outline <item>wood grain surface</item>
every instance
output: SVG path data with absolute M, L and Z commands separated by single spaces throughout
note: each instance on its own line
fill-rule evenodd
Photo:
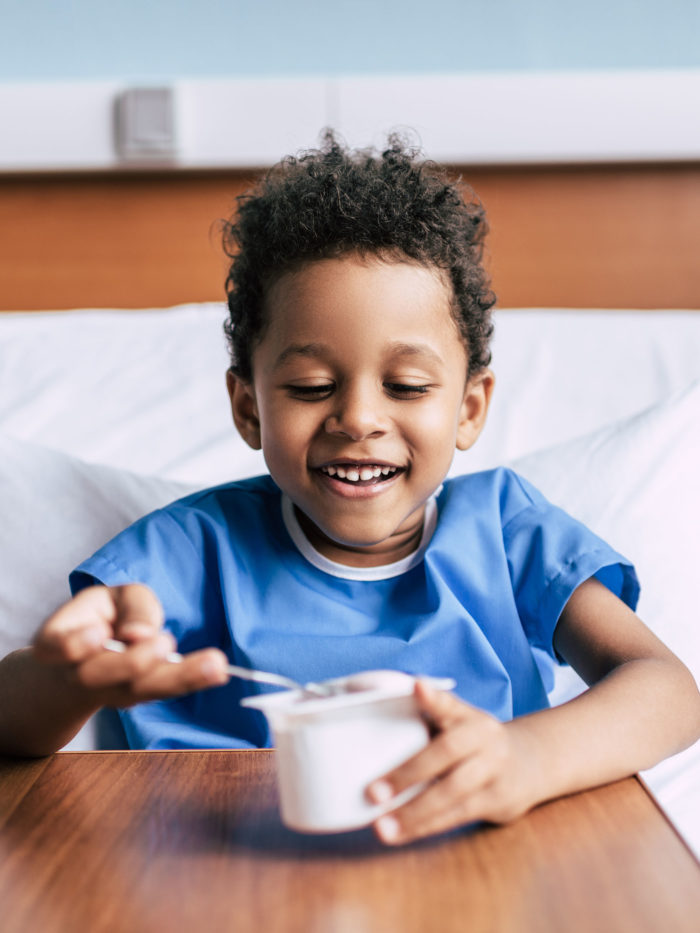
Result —
M 672 164 L 456 167 L 455 171 L 476 190 L 487 210 L 491 226 L 488 261 L 500 307 L 700 308 L 700 163 Z M 0 176 L 0 310 L 44 310 L 83 307 L 161 307 L 190 301 L 223 300 L 226 265 L 220 242 L 219 221 L 234 212 L 236 196 L 251 187 L 255 173 L 170 171 L 63 175 Z
M 0 795 L 6 802 L 5 824 L 0 831 L 0 921 L 4 933 L 26 933 L 196 931 L 323 933 L 403 933 L 468 931 L 502 933 L 577 933 L 581 931 L 697 931 L 700 914 L 700 868 L 635 778 L 547 804 L 507 827 L 476 827 L 396 850 L 382 847 L 369 830 L 330 836 L 304 836 L 283 828 L 278 816 L 272 751 L 203 752 L 61 753 L 42 763 L 0 761 Z

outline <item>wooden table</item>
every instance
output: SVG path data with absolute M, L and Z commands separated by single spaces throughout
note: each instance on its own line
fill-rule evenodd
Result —
M 368 830 L 332 836 L 302 836 L 282 827 L 277 810 L 273 752 L 262 751 L 62 753 L 39 761 L 0 760 L 0 929 L 5 933 L 118 933 L 252 931 L 256 933 L 393 933 L 469 931 L 560 933 L 627 931 L 698 931 L 700 927 L 700 867 L 635 778 L 543 805 L 512 825 L 464 830 L 400 849 L 383 848 Z

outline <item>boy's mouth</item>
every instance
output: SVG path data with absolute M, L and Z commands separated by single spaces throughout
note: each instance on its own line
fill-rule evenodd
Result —
M 360 486 L 373 485 L 384 482 L 392 478 L 399 472 L 403 472 L 403 468 L 384 464 L 371 464 L 365 463 L 359 464 L 346 463 L 342 464 L 329 464 L 319 467 L 320 472 L 334 479 L 348 484 Z

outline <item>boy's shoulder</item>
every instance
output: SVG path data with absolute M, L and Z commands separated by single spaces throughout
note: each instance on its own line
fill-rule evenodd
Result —
M 281 494 L 279 488 L 268 473 L 256 476 L 224 483 L 192 492 L 172 502 L 159 511 L 196 510 L 207 511 L 213 508 L 218 508 L 248 502 L 252 504 L 279 498 Z
M 496 505 L 501 509 L 507 511 L 529 507 L 542 507 L 548 504 L 543 495 L 526 479 L 509 467 L 498 467 L 491 469 L 458 475 L 446 479 L 440 492 L 439 499 L 460 501 L 473 507 Z
M 223 552 L 230 550 L 234 541 L 244 548 L 260 550 L 271 526 L 282 521 L 274 516 L 281 512 L 279 502 L 281 493 L 270 477 L 264 475 L 222 484 L 190 493 L 145 515 L 121 531 L 79 566 L 71 576 L 71 586 L 82 587 L 91 577 L 112 583 L 130 582 L 135 579 L 150 582 L 154 565 L 174 569 L 182 576 L 192 572 L 203 561 L 191 559 L 194 553 L 199 557 L 211 546 Z
M 265 515 L 272 515 L 279 511 L 280 490 L 268 474 L 232 481 L 191 492 L 142 516 L 125 529 L 116 539 L 124 540 L 128 537 L 139 537 L 145 534 L 169 536 L 178 531 L 188 537 L 200 535 L 196 529 L 237 526 L 244 529 L 256 526 Z
M 508 526 L 523 521 L 537 523 L 547 514 L 552 515 L 559 512 L 533 485 L 515 471 L 507 467 L 498 468 L 463 474 L 446 479 L 437 498 L 440 522 L 451 520 L 457 523 L 467 520 L 495 529 L 499 526 L 504 532 Z

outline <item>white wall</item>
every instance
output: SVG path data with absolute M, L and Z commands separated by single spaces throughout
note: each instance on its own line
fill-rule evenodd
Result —
M 388 129 L 405 126 L 415 129 L 429 157 L 467 163 L 700 158 L 700 1 L 689 0 L 446 0 L 430 5 L 423 0 L 191 0 L 0 0 L 0 171 L 109 169 L 121 164 L 114 147 L 114 98 L 129 86 L 166 84 L 175 90 L 178 137 L 174 162 L 183 167 L 268 165 L 287 153 L 314 145 L 323 126 L 334 126 L 355 146 L 381 143 Z
M 176 78 L 441 73 L 679 68 L 700 67 L 700 3 L 695 0 L 442 0 L 430 4 L 422 0 L 133 0 L 0 0 L 0 81 L 91 80 L 172 80 Z

